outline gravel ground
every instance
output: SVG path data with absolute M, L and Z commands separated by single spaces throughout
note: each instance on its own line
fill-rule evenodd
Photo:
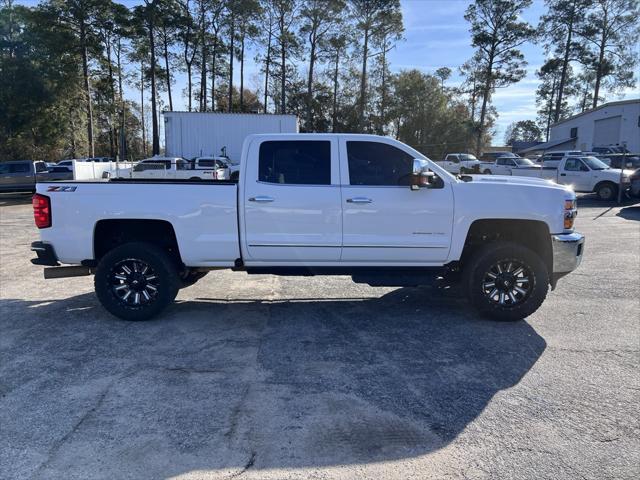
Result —
M 156 321 L 132 324 L 111 317 L 97 304 L 90 277 L 44 281 L 40 268 L 30 264 L 29 243 L 37 239 L 28 196 L 0 196 L 0 478 L 43 478 L 60 479 L 127 478 L 369 479 L 522 478 L 636 479 L 640 477 L 640 295 L 640 206 L 612 207 L 587 197 L 581 198 L 577 228 L 588 236 L 585 257 L 580 269 L 564 279 L 537 313 L 521 323 L 502 324 L 479 319 L 454 291 L 440 292 L 425 288 L 375 288 L 353 284 L 348 277 L 289 278 L 213 272 L 195 286 L 181 291 L 175 304 Z

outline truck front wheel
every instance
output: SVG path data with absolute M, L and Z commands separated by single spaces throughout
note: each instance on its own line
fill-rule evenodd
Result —
M 131 242 L 119 246 L 108 252 L 100 261 L 96 269 L 94 283 L 97 296 L 104 308 L 112 314 L 124 320 L 137 321 L 147 320 L 157 315 L 175 298 L 180 284 L 174 262 L 164 250 L 154 244 L 142 242 Z
M 549 274 L 545 264 L 538 254 L 528 248 L 509 242 L 498 242 L 485 245 L 478 250 L 464 269 L 466 285 L 470 302 L 483 316 L 502 321 L 517 321 L 530 315 L 538 309 L 546 297 L 549 283 Z
M 610 182 L 604 182 L 596 188 L 596 192 L 598 196 L 601 200 L 607 201 L 615 199 L 617 196 L 617 187 L 614 183 Z

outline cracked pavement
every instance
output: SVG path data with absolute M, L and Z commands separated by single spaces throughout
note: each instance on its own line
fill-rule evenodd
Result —
M 28 196 L 0 194 L 0 478 L 69 479 L 132 478 L 241 479 L 443 479 L 535 478 L 632 479 L 640 477 L 640 206 L 617 207 L 581 195 L 577 228 L 588 236 L 584 261 L 577 271 L 561 280 L 539 311 L 522 323 L 503 324 L 479 319 L 454 290 L 442 292 L 427 288 L 374 288 L 352 283 L 348 277 L 289 278 L 214 271 L 194 286 L 181 291 L 176 302 L 157 321 L 128 323 L 108 315 L 96 301 L 90 277 L 44 281 L 40 268 L 30 264 L 29 243 L 37 239 Z

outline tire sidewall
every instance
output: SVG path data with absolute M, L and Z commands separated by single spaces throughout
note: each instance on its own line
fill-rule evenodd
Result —
M 517 244 L 506 242 L 501 242 L 482 247 L 474 256 L 470 264 L 466 277 L 466 284 L 468 296 L 471 303 L 483 316 L 500 321 L 516 321 L 527 317 L 536 311 L 544 300 L 548 291 L 549 281 L 549 274 L 545 265 L 539 255 L 527 248 Z M 485 274 L 496 262 L 511 260 L 520 262 L 526 266 L 530 273 L 533 285 L 531 291 L 524 302 L 512 307 L 499 305 L 487 298 L 482 288 Z
M 159 314 L 176 296 L 178 289 L 178 280 L 175 267 L 166 252 L 152 244 L 140 242 L 132 242 L 117 247 L 106 254 L 100 261 L 96 269 L 94 283 L 97 297 L 106 310 L 117 317 L 125 320 L 136 321 L 147 320 Z M 159 279 L 157 296 L 152 304 L 138 307 L 123 304 L 112 290 L 111 277 L 116 266 L 121 260 L 134 259 L 146 263 L 152 268 Z
M 607 201 L 614 199 L 616 195 L 616 186 L 612 184 L 608 183 L 606 183 L 598 187 L 597 193 L 598 197 L 602 200 Z M 607 190 L 604 189 L 608 189 L 610 193 L 610 195 L 606 196 L 601 193 Z

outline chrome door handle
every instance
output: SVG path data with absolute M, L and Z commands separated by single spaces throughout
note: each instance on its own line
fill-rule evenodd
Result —
M 274 200 L 274 198 L 269 196 L 258 196 L 254 197 L 250 197 L 248 200 L 252 202 L 257 202 L 264 203 L 273 202 Z
M 364 197 L 353 197 L 355 198 L 350 198 L 346 200 L 348 204 L 349 203 L 365 204 L 372 203 L 372 199 Z

